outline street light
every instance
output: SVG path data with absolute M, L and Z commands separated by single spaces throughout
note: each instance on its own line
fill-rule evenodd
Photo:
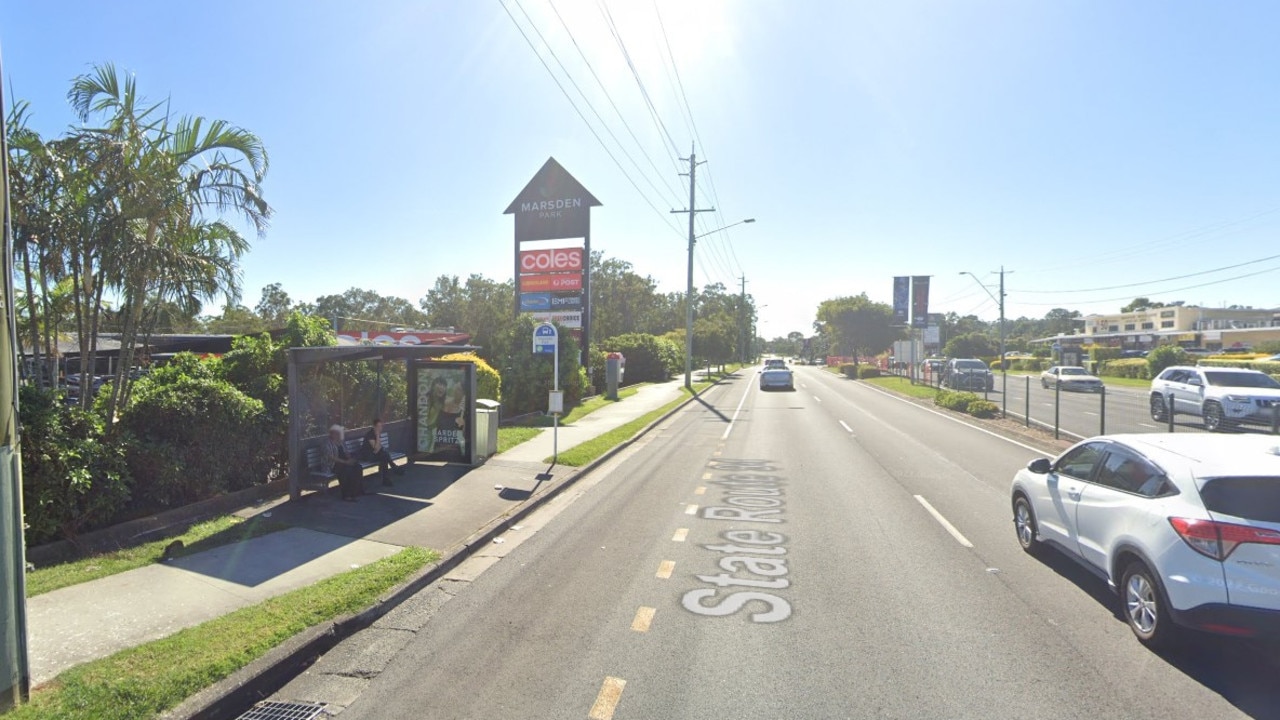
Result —
M 755 223 L 755 218 L 749 218 L 697 235 L 690 233 L 688 247 L 688 257 L 686 303 L 685 374 L 685 387 L 692 390 L 692 351 L 693 329 L 693 283 L 694 249 L 696 240 L 711 234 L 745 223 Z M 691 211 L 690 216 L 690 230 L 692 230 L 693 222 L 693 215 Z
M 974 279 L 985 292 L 997 303 L 999 310 L 999 360 L 1002 373 L 1002 386 L 1007 386 L 1007 372 L 1005 366 L 1006 362 L 1005 353 L 1005 299 L 1004 280 L 1005 271 L 1002 265 L 999 271 L 1000 278 L 999 291 L 999 297 L 991 293 L 990 289 L 973 273 L 961 270 L 960 275 L 967 275 Z M 1002 387 L 1002 403 L 1006 402 L 1007 395 L 1005 391 L 1006 387 Z M 1002 416 L 1005 414 L 1002 404 Z

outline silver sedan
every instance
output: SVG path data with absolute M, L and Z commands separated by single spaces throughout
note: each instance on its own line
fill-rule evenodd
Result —
M 1063 390 L 1090 392 L 1102 392 L 1104 388 L 1103 381 L 1083 368 L 1076 366 L 1053 366 L 1041 374 L 1041 383 L 1043 388 L 1048 388 L 1056 386 Z
M 778 388 L 789 390 L 795 390 L 792 370 L 785 368 L 773 368 L 762 371 L 760 375 L 760 390 L 766 390 Z

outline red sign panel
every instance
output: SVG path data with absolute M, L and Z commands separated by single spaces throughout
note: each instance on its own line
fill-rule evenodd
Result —
M 519 265 L 521 273 L 579 272 L 583 271 L 583 256 L 584 250 L 580 248 L 554 248 L 526 251 L 520 252 Z
M 582 273 L 565 273 L 558 274 L 522 275 L 519 279 L 521 292 L 566 291 L 582 289 Z

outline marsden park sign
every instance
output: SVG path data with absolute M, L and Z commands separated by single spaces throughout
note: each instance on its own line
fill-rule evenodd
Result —
M 533 313 L 536 319 L 558 322 L 578 338 L 581 349 L 581 362 L 586 366 L 590 328 L 590 208 L 602 205 L 553 158 L 549 158 L 504 212 L 515 216 L 514 276 L 516 287 L 515 314 Z

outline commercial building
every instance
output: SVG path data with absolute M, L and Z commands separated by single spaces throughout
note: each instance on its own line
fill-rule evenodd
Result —
M 1066 345 L 1119 347 L 1128 350 L 1148 350 L 1158 345 L 1173 344 L 1189 348 L 1203 348 L 1209 350 L 1248 349 L 1263 341 L 1280 341 L 1280 309 L 1228 308 L 1211 308 L 1185 305 L 1145 309 L 1125 313 L 1088 315 L 1083 320 L 1083 328 L 1070 334 L 1040 339 L 1034 342 Z

